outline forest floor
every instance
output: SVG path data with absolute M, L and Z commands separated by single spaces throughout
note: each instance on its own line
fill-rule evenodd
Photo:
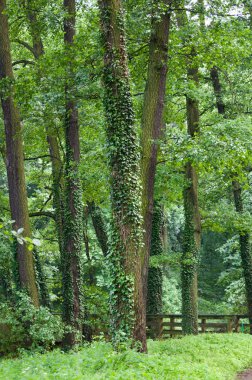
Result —
M 23 353 L 19 359 L 0 359 L 0 380 L 40 380 L 44 379 L 99 380 L 118 379 L 129 380 L 147 379 L 156 380 L 233 380 L 238 373 L 252 366 L 252 341 L 251 336 L 244 334 L 207 334 L 199 336 L 190 336 L 178 339 L 170 339 L 163 341 L 149 341 L 149 353 L 146 355 L 127 349 L 119 353 L 113 351 L 110 344 L 103 342 L 98 342 L 91 345 L 69 353 L 64 353 L 58 349 L 42 354 L 37 352 Z
M 249 369 L 245 371 L 239 374 L 238 373 L 237 380 L 252 380 L 252 369 Z

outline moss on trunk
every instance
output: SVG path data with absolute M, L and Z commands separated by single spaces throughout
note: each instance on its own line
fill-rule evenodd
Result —
M 82 327 L 84 312 L 83 304 L 81 258 L 83 235 L 83 230 L 82 219 L 83 215 L 82 196 L 82 191 L 79 170 L 80 151 L 79 140 L 79 133 L 77 103 L 75 97 L 74 67 L 75 55 L 74 51 L 75 19 L 76 12 L 75 5 L 75 0 L 64 0 L 64 9 L 66 13 L 64 20 L 64 40 L 67 59 L 66 68 L 65 101 L 65 136 L 66 152 L 65 175 L 65 207 L 64 230 L 64 248 L 62 268 L 63 274 L 63 318 L 66 323 L 71 326 L 74 330 L 65 335 L 64 344 L 71 347 L 82 339 Z
M 162 313 L 162 291 L 163 275 L 161 267 L 149 267 L 148 281 L 147 304 L 147 314 L 157 314 Z M 154 202 L 154 208 L 152 222 L 151 248 L 150 256 L 160 256 L 163 252 L 163 247 L 162 236 L 164 221 L 164 216 L 163 211 L 161 206 L 158 202 Z
M 140 195 L 141 195 L 138 145 L 130 90 L 125 38 L 123 12 L 120 0 L 99 0 L 104 50 L 104 74 L 103 78 L 105 90 L 104 103 L 107 121 L 107 131 L 108 149 L 111 174 L 111 191 L 112 217 L 109 246 L 109 259 L 112 280 L 111 289 L 112 329 L 113 341 L 116 346 L 123 340 L 130 339 L 140 342 L 142 351 L 146 351 L 146 332 L 143 323 L 145 316 L 141 271 L 142 259 L 140 254 L 142 243 Z

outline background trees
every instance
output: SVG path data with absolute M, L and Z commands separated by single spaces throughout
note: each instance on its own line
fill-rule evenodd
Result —
M 181 303 L 189 302 L 183 313 L 188 318 L 193 299 L 186 298 L 192 281 L 181 283 L 180 266 L 182 253 L 183 272 L 190 269 L 194 283 L 194 321 L 196 317 L 199 292 L 199 312 L 246 310 L 245 291 L 240 259 L 237 250 L 239 239 L 246 239 L 247 253 L 250 249 L 251 219 L 251 107 L 250 103 L 251 73 L 251 39 L 250 10 L 247 3 L 218 2 L 162 1 L 151 4 L 141 1 L 126 1 L 123 6 L 117 1 L 99 1 L 99 8 L 95 2 L 78 2 L 74 11 L 60 1 L 51 2 L 15 1 L 8 0 L 6 12 L 0 14 L 5 27 L 8 16 L 10 27 L 11 52 L 7 43 L 6 28 L 1 28 L 0 88 L 3 107 L 0 119 L 1 174 L 0 183 L 1 240 L 0 285 L 1 299 L 10 300 L 18 288 L 12 266 L 14 259 L 9 238 L 29 261 L 20 260 L 26 272 L 31 274 L 34 303 L 39 304 L 35 274 L 31 250 L 34 243 L 45 276 L 42 282 L 48 287 L 53 311 L 61 312 L 62 294 L 68 300 L 66 321 L 76 327 L 71 314 L 75 310 L 75 322 L 82 316 L 80 298 L 84 291 L 87 314 L 98 314 L 107 322 L 109 295 L 113 314 L 115 341 L 131 336 L 145 345 L 146 280 L 151 238 L 153 202 L 156 198 L 165 220 L 154 228 L 159 254 L 151 257 L 150 266 L 158 296 L 157 310 L 181 312 Z M 243 189 L 238 198 L 243 201 L 243 211 L 234 206 L 234 180 Z M 10 162 L 14 162 L 22 183 L 13 183 L 16 177 L 10 171 Z M 26 199 L 9 205 L 8 197 Z M 186 18 L 186 23 L 178 25 L 178 19 L 181 14 Z M 185 333 L 196 332 L 197 328 L 185 327 Z M 10 140 L 6 139 L 4 130 L 12 132 Z M 60 274 L 64 267 L 63 283 Z M 193 201 L 191 193 L 198 196 Z M 199 282 L 196 288 L 197 270 Z

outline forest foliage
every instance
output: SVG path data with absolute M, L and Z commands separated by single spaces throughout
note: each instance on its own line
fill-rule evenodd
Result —
M 0 112 L 0 320 L 11 332 L 6 341 L 1 339 L 0 353 L 8 353 L 20 347 L 34 345 L 49 348 L 68 334 L 70 345 L 80 339 L 72 333 L 84 323 L 84 336 L 88 341 L 93 332 L 111 331 L 117 344 L 129 337 L 144 343 L 147 270 L 150 266 L 149 298 L 156 302 L 147 305 L 148 312 L 179 313 L 183 310 L 194 310 L 191 322 L 185 319 L 187 326 L 197 317 L 197 312 L 252 314 L 252 259 L 250 251 L 252 226 L 251 177 L 252 158 L 251 97 L 251 40 L 252 10 L 250 1 L 130 1 L 91 1 L 8 0 L 3 14 L 8 20 L 13 76 L 0 75 L 0 93 L 2 104 L 11 97 L 20 115 L 20 129 L 15 137 L 23 147 L 23 156 L 17 159 L 24 167 L 31 234 L 26 226 L 16 226 L 9 200 L 10 182 L 8 171 L 9 160 L 4 107 Z M 17 253 L 21 246 L 27 248 L 26 255 L 31 255 L 36 269 L 36 285 L 39 290 L 39 309 L 20 288 Z M 160 36 L 158 27 L 166 21 L 167 41 L 164 47 L 155 43 Z M 191 101 L 199 117 L 192 122 L 193 130 L 188 129 L 188 108 Z M 153 89 L 148 96 L 148 87 L 157 85 L 162 98 L 155 98 Z M 198 290 L 189 288 L 198 272 Z M 153 166 L 148 172 L 144 165 L 147 156 Z M 159 128 L 157 134 L 147 128 L 153 114 L 151 127 Z M 67 27 L 76 34 L 66 41 Z M 218 90 L 214 83 L 213 69 L 218 75 Z M 113 13 L 113 4 L 120 7 L 116 18 Z M 194 290 L 199 296 L 192 308 Z M 181 262 L 187 277 L 181 277 Z M 190 191 L 197 195 L 197 200 L 190 198 Z M 62 304 L 65 324 L 61 323 Z M 154 225 L 158 209 L 160 219 Z M 194 227 L 196 218 L 201 226 Z M 197 81 L 191 70 L 197 71 Z M 74 2 L 77 10 L 70 11 Z M 6 1 L 0 0 L 2 9 Z

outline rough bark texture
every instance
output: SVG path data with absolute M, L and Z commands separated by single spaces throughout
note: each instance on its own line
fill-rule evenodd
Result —
M 143 220 L 144 240 L 143 255 L 144 259 L 142 271 L 144 299 L 147 300 L 147 289 L 148 267 L 151 244 L 152 216 L 153 212 L 154 192 L 154 188 L 158 149 L 159 145 L 159 140 L 162 134 L 163 110 L 164 111 L 167 70 L 168 52 L 168 45 L 170 22 L 170 0 L 166 0 L 157 2 L 161 5 L 166 7 L 166 11 L 162 11 L 161 15 L 156 13 L 155 6 L 153 11 L 149 55 L 149 60 L 147 78 L 144 96 L 142 123 L 142 136 L 141 141 L 142 153 L 141 170 L 143 190 L 142 191 L 142 208 Z
M 250 234 L 246 231 L 240 231 L 239 233 L 240 253 L 245 282 L 246 296 L 248 311 L 250 322 L 252 325 L 252 258 L 250 244 Z M 219 76 L 218 68 L 215 67 L 211 69 L 211 77 L 214 91 L 216 98 L 216 104 L 219 114 L 225 115 L 225 105 L 223 99 L 222 92 L 222 88 Z M 232 183 L 234 199 L 235 207 L 237 213 L 241 214 L 243 213 L 243 209 L 242 190 L 239 181 L 235 180 Z M 250 327 L 250 334 L 252 334 L 252 327 Z
M 47 128 L 47 138 L 51 160 L 52 169 L 53 187 L 53 204 L 55 211 L 55 215 L 56 227 L 58 236 L 59 246 L 61 257 L 63 254 L 63 237 L 64 215 L 64 201 L 63 197 L 64 191 L 63 165 L 61 158 L 59 144 L 57 136 L 51 132 L 50 133 L 50 128 Z
M 23 155 L 23 145 L 22 130 L 20 120 L 19 112 L 13 98 L 13 77 L 7 15 L 3 13 L 6 11 L 6 4 L 5 0 L 0 0 L 0 78 L 6 85 L 6 90 L 1 95 L 1 100 L 4 117 L 5 132 L 6 140 L 6 158 L 10 206 L 12 219 L 15 220 L 14 229 L 24 228 L 23 236 L 30 237 L 31 235 L 29 219 L 28 206 L 25 178 Z M 36 282 L 34 264 L 34 259 L 26 244 L 16 244 L 19 275 L 19 279 L 21 287 L 27 290 L 34 304 L 37 306 L 39 305 L 39 296 Z
M 150 267 L 148 275 L 148 282 L 147 305 L 147 314 L 158 314 L 162 313 L 162 291 L 163 275 L 161 267 Z M 161 206 L 157 201 L 154 204 L 152 223 L 151 248 L 150 256 L 160 256 L 163 252 L 163 247 L 162 236 L 164 221 L 164 216 L 163 211 Z
M 75 0 L 64 0 L 64 7 L 66 14 L 64 21 L 64 40 L 66 52 L 68 60 L 66 70 L 65 98 L 66 102 L 65 107 L 65 130 L 66 152 L 65 183 L 65 212 L 64 235 L 63 274 L 63 318 L 66 323 L 75 328 L 76 332 L 72 332 L 65 335 L 65 345 L 70 346 L 81 340 L 81 326 L 83 315 L 82 283 L 81 264 L 81 256 L 83 235 L 82 218 L 83 209 L 81 197 L 82 193 L 81 184 L 79 174 L 79 164 L 80 156 L 79 137 L 78 114 L 75 96 L 74 70 L 73 68 L 74 58 L 74 50 L 73 50 L 75 31 Z
M 197 281 L 198 261 L 198 257 L 200 246 L 200 236 L 201 224 L 198 205 L 198 195 L 197 191 L 198 185 L 197 175 L 195 170 L 190 162 L 188 162 L 185 169 L 186 174 L 185 179 L 187 183 L 183 192 L 184 200 L 184 206 L 185 220 L 183 242 L 183 250 L 181 270 L 182 290 L 182 313 L 183 317 L 182 322 L 182 327 L 185 334 L 198 334 L 198 290 Z
M 96 235 L 98 241 L 102 251 L 102 252 L 105 258 L 106 257 L 108 253 L 108 238 L 107 227 L 104 218 L 102 214 L 102 210 L 93 202 L 89 202 L 88 205 L 89 212 L 91 216 L 93 225 Z
M 127 58 L 125 43 L 124 23 L 121 2 L 117 0 L 99 0 L 104 50 L 104 82 L 105 92 L 104 103 L 107 120 L 107 136 L 109 148 L 109 154 L 111 173 L 111 195 L 112 209 L 111 238 L 109 244 L 109 260 L 112 275 L 111 294 L 112 322 L 112 330 L 113 340 L 115 345 L 128 338 L 141 343 L 140 351 L 146 351 L 145 304 L 143 297 L 142 277 L 141 268 L 142 264 L 141 251 L 142 239 L 141 224 L 140 181 L 139 158 L 131 95 L 130 91 Z

